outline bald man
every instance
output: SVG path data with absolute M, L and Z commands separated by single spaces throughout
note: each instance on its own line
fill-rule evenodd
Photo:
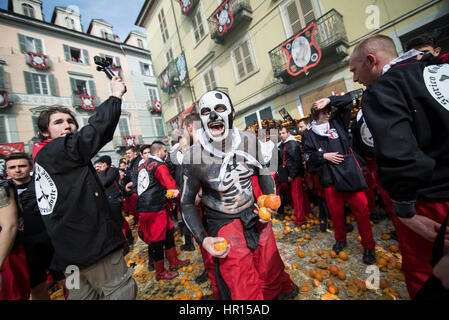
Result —
M 387 190 L 394 204 L 393 220 L 397 233 L 403 261 L 402 265 L 409 294 L 412 299 L 424 283 L 432 274 L 431 258 L 433 242 L 440 227 L 449 210 L 449 146 L 447 139 L 449 132 L 449 66 L 443 57 L 424 56 L 421 61 L 415 60 L 420 51 L 410 51 L 398 57 L 393 41 L 388 36 L 376 35 L 363 40 L 355 49 L 350 58 L 350 68 L 355 81 L 367 86 L 362 103 L 365 120 L 373 136 L 375 145 L 375 153 L 381 185 Z M 449 249 L 449 234 L 446 228 L 445 245 Z

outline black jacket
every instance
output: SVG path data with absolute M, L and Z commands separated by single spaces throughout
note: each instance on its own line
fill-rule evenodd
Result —
M 380 181 L 394 202 L 409 202 L 408 211 L 413 210 L 413 201 L 418 197 L 433 199 L 449 199 L 449 97 L 448 93 L 449 81 L 449 63 L 442 63 L 441 57 L 437 59 L 426 56 L 420 61 L 412 59 L 398 63 L 369 86 L 363 95 L 363 110 L 366 122 L 374 138 L 376 159 Z M 400 209 L 395 205 L 395 212 Z
M 121 113 L 121 100 L 115 97 L 111 97 L 98 107 L 96 113 L 89 119 L 89 123 L 75 134 L 69 134 L 64 137 L 53 139 L 41 148 L 35 158 L 35 172 L 34 176 L 36 195 L 40 211 L 55 250 L 51 268 L 58 271 L 64 271 L 68 265 L 76 265 L 81 269 L 94 264 L 108 254 L 122 247 L 125 241 L 122 233 L 110 208 L 105 191 L 92 164 L 91 160 L 105 144 L 111 141 Z
M 98 172 L 98 175 L 105 189 L 107 197 L 110 202 L 122 202 L 121 194 L 121 190 L 119 186 L 119 170 L 113 167 L 109 167 L 107 170 Z
M 278 175 L 280 183 L 288 183 L 288 177 L 294 178 L 299 177 L 304 177 L 304 168 L 302 156 L 300 148 L 300 142 L 293 138 L 281 143 L 279 147 L 278 168 Z
M 133 182 L 131 190 L 131 193 L 137 193 L 137 180 L 139 164 L 142 159 L 141 155 L 137 155 L 137 157 L 130 161 L 128 165 L 126 173 L 127 179 L 131 179 L 130 180 L 128 180 Z
M 339 192 L 357 192 L 368 188 L 364 179 L 360 168 L 350 146 L 347 132 L 348 118 L 347 113 L 351 111 L 352 106 L 343 106 L 336 110 L 329 121 L 330 128 L 335 130 L 339 137 L 335 139 L 326 136 L 322 136 L 314 132 L 311 127 L 303 137 L 303 149 L 306 156 L 306 164 L 309 171 L 319 175 L 321 185 L 324 187 L 335 186 L 335 190 Z M 324 153 L 330 152 L 337 152 L 345 156 L 344 161 L 337 165 L 323 158 Z

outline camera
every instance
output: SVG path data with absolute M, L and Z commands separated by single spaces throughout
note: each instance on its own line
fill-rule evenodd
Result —
M 114 73 L 112 72 L 110 68 L 111 66 L 111 61 L 105 58 L 103 58 L 99 56 L 95 56 L 94 58 L 94 62 L 97 66 L 97 71 L 101 71 L 105 72 L 109 79 L 111 79 L 114 77 Z

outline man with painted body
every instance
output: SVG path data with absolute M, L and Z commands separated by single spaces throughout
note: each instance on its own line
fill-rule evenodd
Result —
M 184 183 L 181 201 L 181 209 L 186 224 L 199 242 L 215 259 L 215 270 L 221 299 L 274 299 L 280 294 L 294 293 L 295 285 L 284 271 L 284 266 L 278 251 L 270 222 L 259 219 L 255 209 L 255 199 L 252 188 L 251 177 L 257 174 L 263 194 L 275 194 L 275 186 L 273 178 L 267 168 L 263 166 L 263 158 L 257 138 L 253 135 L 240 132 L 233 127 L 234 109 L 228 96 L 222 92 L 214 90 L 206 93 L 201 97 L 199 104 L 202 127 L 197 133 L 198 140 L 186 153 L 183 160 L 184 172 Z M 202 203 L 207 220 L 208 236 L 202 223 L 194 201 L 200 187 L 202 190 Z M 225 238 L 229 246 L 219 251 L 215 250 L 214 244 L 223 241 Z

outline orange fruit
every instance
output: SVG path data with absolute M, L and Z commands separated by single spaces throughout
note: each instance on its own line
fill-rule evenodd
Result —
M 389 248 L 390 251 L 395 253 L 398 252 L 399 252 L 399 250 L 398 246 L 394 245 L 390 245 Z
M 387 280 L 383 279 L 381 279 L 379 283 L 380 288 L 383 289 L 388 288 L 389 286 L 389 282 Z
M 338 275 L 339 271 L 340 271 L 338 267 L 334 265 L 331 265 L 329 269 L 329 270 L 331 273 L 331 274 L 335 276 Z
M 312 283 L 314 287 L 319 287 L 320 285 L 320 281 L 316 280 L 318 279 L 314 279 L 313 278 Z
M 308 292 L 309 291 L 309 287 L 307 286 L 302 286 L 304 287 L 300 287 L 300 291 L 303 292 Z
M 331 285 L 328 289 L 329 293 L 334 294 L 335 294 L 335 295 L 339 293 L 339 291 L 338 287 L 334 286 L 336 285 Z
M 336 258 L 337 256 L 336 252 L 332 250 L 330 251 L 330 255 L 332 258 Z
M 346 278 L 346 272 L 344 271 L 339 271 L 337 276 L 339 276 L 337 277 L 341 280 L 345 280 Z
M 268 195 L 267 195 L 264 202 L 265 206 L 273 210 L 277 210 L 280 206 L 281 205 L 281 201 L 280 197 L 274 194 L 270 194 Z
M 300 258 L 304 258 L 305 256 L 305 252 L 300 250 L 297 252 L 297 253 Z
M 307 233 L 304 237 L 306 240 L 310 240 L 311 238 L 312 237 L 308 234 Z
M 259 217 L 262 219 L 267 221 L 270 220 L 271 216 L 271 214 L 266 207 L 261 207 L 258 212 L 259 213 Z
M 201 298 L 203 295 L 202 291 L 198 290 L 195 294 L 196 299 L 199 299 L 197 300 L 201 299 Z
M 259 196 L 257 200 L 257 204 L 259 207 L 260 208 L 264 207 L 265 199 L 268 196 L 266 195 L 263 195 Z
M 348 254 L 346 252 L 342 251 L 340 251 L 338 255 L 338 256 L 341 260 L 346 261 L 348 258 Z
M 174 194 L 175 193 L 171 190 L 168 190 L 166 194 L 167 199 L 168 198 L 172 198 Z
M 227 247 L 227 243 L 226 238 L 224 241 L 220 242 L 214 244 L 214 248 L 216 251 L 220 251 L 223 250 Z
M 325 283 L 328 288 L 335 285 L 333 281 L 331 280 L 327 280 Z

